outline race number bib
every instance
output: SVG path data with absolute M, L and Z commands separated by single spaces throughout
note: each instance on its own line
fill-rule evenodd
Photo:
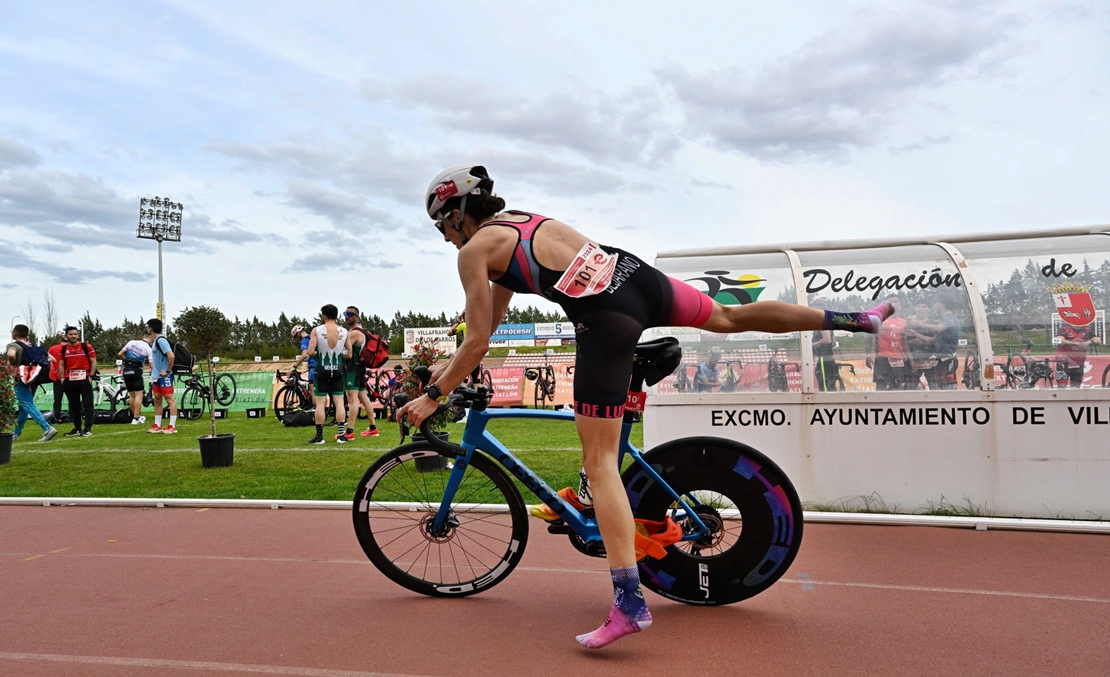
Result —
M 904 360 L 900 359 L 894 360 L 896 359 L 889 359 L 889 365 L 894 368 L 900 368 L 904 366 Z
M 611 281 L 618 255 L 605 253 L 596 243 L 587 242 L 582 248 L 557 283 L 556 289 L 573 298 L 579 298 L 595 295 L 605 290 Z
M 73 369 L 68 371 L 68 379 L 75 381 L 85 380 L 87 375 L 87 371 L 83 369 Z

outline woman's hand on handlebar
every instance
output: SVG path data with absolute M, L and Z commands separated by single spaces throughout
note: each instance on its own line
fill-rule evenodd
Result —
M 438 407 L 439 403 L 425 395 L 417 398 L 409 402 L 402 407 L 400 411 L 400 415 L 405 415 L 410 425 L 414 427 L 418 428 L 424 420 L 433 415 Z

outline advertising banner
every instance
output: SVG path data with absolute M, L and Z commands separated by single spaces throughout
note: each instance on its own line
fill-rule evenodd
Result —
M 490 344 L 491 347 L 507 347 L 530 346 L 534 345 L 535 335 L 534 329 L 535 325 L 531 324 L 501 324 L 491 337 Z
M 456 339 L 449 335 L 450 327 L 434 327 L 430 328 L 404 328 L 404 356 L 408 356 L 413 352 L 413 348 L 419 343 L 432 344 L 447 355 L 453 355 L 456 349 Z
M 228 407 L 217 404 L 217 408 L 226 408 L 232 412 L 242 412 L 249 408 L 268 408 L 274 392 L 273 388 L 274 374 L 269 371 L 251 371 L 249 372 L 229 372 L 236 383 L 236 390 L 234 399 Z M 128 408 L 128 397 L 123 385 L 121 377 L 114 371 L 104 371 L 98 384 L 99 393 L 94 393 L 95 409 L 110 410 L 113 397 L 117 390 L 124 389 L 118 399 L 116 409 Z M 37 388 L 35 396 L 36 406 L 42 411 L 51 411 L 53 406 L 53 385 Z M 187 377 L 175 376 L 174 381 L 175 395 L 179 404 L 187 386 L 188 380 L 192 378 L 200 378 L 203 372 L 202 384 L 207 384 L 207 372 L 197 369 L 195 377 Z M 68 412 L 69 406 L 68 401 L 63 399 L 62 410 Z M 153 407 L 143 407 L 144 415 L 153 411 Z M 144 385 L 149 386 L 149 377 L 144 377 Z M 216 372 L 218 377 L 223 372 Z
M 491 401 L 491 406 L 508 406 L 519 405 L 523 403 L 523 393 L 522 384 L 524 367 L 502 367 L 490 369 L 491 376 L 494 388 L 494 395 Z
M 231 374 L 236 382 L 236 397 L 229 409 L 234 412 L 239 411 L 244 411 L 249 408 L 267 408 L 272 397 L 274 374 L 268 371 L 256 371 L 252 372 L 238 372 Z
M 534 333 L 536 346 L 543 346 L 566 345 L 573 343 L 575 337 L 574 326 L 572 322 L 559 322 L 555 323 L 536 323 Z

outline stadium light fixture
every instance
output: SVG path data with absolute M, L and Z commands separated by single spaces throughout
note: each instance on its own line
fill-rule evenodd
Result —
M 163 241 L 180 242 L 183 205 L 156 195 L 153 199 L 141 197 L 137 238 L 155 240 L 158 244 L 158 302 L 156 315 L 159 320 L 165 321 L 165 312 L 163 278 L 162 245 Z

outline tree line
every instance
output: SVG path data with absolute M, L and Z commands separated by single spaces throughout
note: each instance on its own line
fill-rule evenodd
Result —
M 300 351 L 300 341 L 292 336 L 292 328 L 299 324 L 308 329 L 323 322 L 322 317 L 317 316 L 312 318 L 281 312 L 276 321 L 267 322 L 255 316 L 248 319 L 234 317 L 228 348 L 220 353 L 224 359 L 251 360 L 257 355 L 268 361 L 274 355 L 284 359 L 294 358 Z M 443 313 L 432 315 L 411 311 L 404 313 L 397 311 L 389 322 L 377 314 L 361 314 L 361 324 L 368 331 L 389 340 L 391 353 L 400 354 L 404 349 L 404 328 L 442 327 L 452 325 L 455 318 Z M 107 327 L 87 311 L 74 325 L 83 332 L 84 339 L 102 353 L 114 355 L 128 341 L 141 338 L 145 331 L 145 319 L 141 317 L 134 321 L 126 317 L 116 326 Z M 34 303 L 29 303 L 24 309 L 31 331 L 32 342 L 51 347 L 59 342 L 57 333 L 62 327 L 58 325 L 55 314 L 35 312 Z M 546 312 L 532 306 L 522 309 L 511 306 L 506 313 L 504 323 L 540 323 L 566 321 L 566 317 L 558 312 Z M 165 334 L 171 342 L 178 340 L 174 327 L 167 323 Z

